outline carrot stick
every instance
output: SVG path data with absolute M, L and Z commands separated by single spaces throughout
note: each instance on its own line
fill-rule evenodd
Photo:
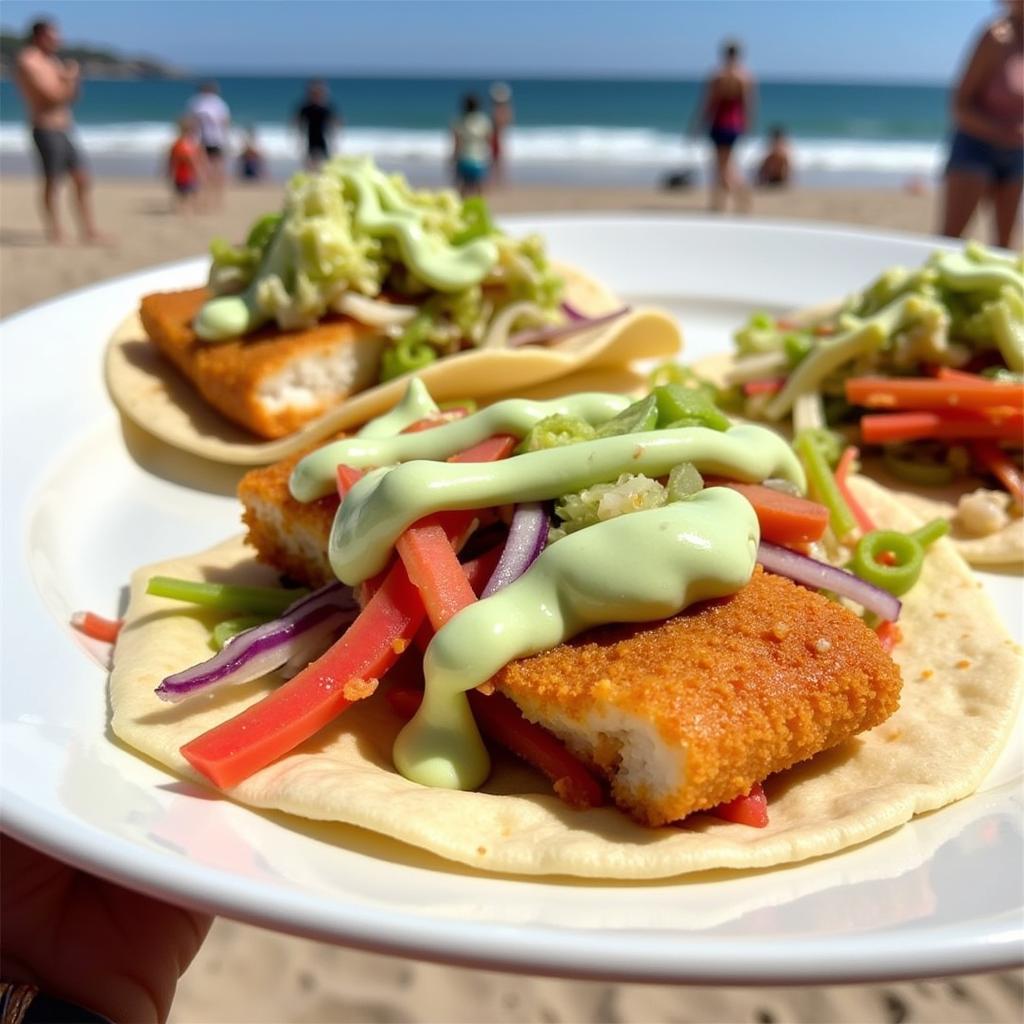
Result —
M 583 763 L 566 749 L 559 739 L 542 727 L 525 719 L 514 702 L 498 692 L 487 696 L 475 690 L 469 692 L 468 697 L 476 721 L 483 735 L 504 747 L 540 771 L 552 781 L 556 794 L 567 803 L 579 809 L 601 806 L 605 802 L 603 787 Z M 388 701 L 395 713 L 405 719 L 411 718 L 418 708 L 423 694 L 419 691 L 395 687 L 388 694 Z
M 448 534 L 436 515 L 424 518 L 407 529 L 396 543 L 396 549 L 406 568 L 412 581 L 419 591 L 431 624 L 435 630 L 442 628 L 455 614 L 476 601 L 476 596 L 459 562 Z
M 847 379 L 845 386 L 846 399 L 852 404 L 875 408 L 906 409 L 914 410 L 981 409 L 1004 406 L 1017 410 L 1024 408 L 1024 385 L 1002 384 L 983 380 L 928 378 L 904 379 L 900 378 L 863 377 Z
M 787 545 L 817 541 L 823 536 L 829 524 L 829 511 L 824 505 L 757 484 L 747 484 L 725 481 L 710 480 L 706 483 L 728 487 L 743 495 L 751 504 L 759 521 L 762 538 L 773 543 Z
M 976 441 L 969 447 L 973 456 L 986 470 L 996 477 L 1017 503 L 1024 502 L 1024 474 L 1011 458 L 994 443 L 990 441 Z
M 116 641 L 118 635 L 123 625 L 123 620 L 110 620 L 89 611 L 80 611 L 72 614 L 70 622 L 73 627 L 89 638 L 112 644 Z
M 862 532 L 866 533 L 872 531 L 875 527 L 873 521 L 866 511 L 853 494 L 848 483 L 848 479 L 853 463 L 859 455 L 858 448 L 849 445 L 843 452 L 835 471 L 836 484 L 855 518 Z
M 338 497 L 343 501 L 354 484 L 364 476 L 366 471 L 343 464 L 338 464 L 336 468 L 336 482 Z
M 1024 416 L 1015 412 L 995 421 L 978 415 L 955 416 L 949 413 L 943 415 L 933 412 L 921 411 L 866 415 L 860 421 L 861 435 L 864 442 L 874 444 L 888 444 L 927 439 L 948 440 L 984 440 L 1020 442 L 1024 433 Z
M 785 377 L 777 377 L 773 378 L 766 378 L 746 382 L 742 386 L 744 394 L 748 396 L 754 396 L 764 394 L 773 394 L 781 390 L 785 383 Z

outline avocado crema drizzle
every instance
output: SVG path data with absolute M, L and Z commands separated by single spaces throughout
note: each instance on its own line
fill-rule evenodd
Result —
M 424 212 L 409 204 L 381 171 L 366 161 L 348 163 L 336 172 L 355 193 L 354 224 L 372 238 L 390 237 L 396 241 L 404 263 L 420 281 L 441 292 L 459 292 L 481 282 L 498 260 L 498 249 L 493 239 L 483 236 L 455 246 L 424 228 Z M 196 336 L 205 341 L 221 341 L 242 336 L 259 328 L 271 318 L 258 301 L 260 282 L 274 274 L 287 283 L 294 263 L 293 242 L 288 231 L 289 212 L 287 208 L 264 252 L 256 274 L 243 292 L 211 299 L 202 306 L 193 323 Z
M 436 633 L 424 656 L 425 695 L 419 710 L 395 740 L 394 764 L 406 779 L 433 787 L 471 789 L 483 784 L 491 763 L 465 696 L 511 661 L 552 648 L 591 627 L 607 623 L 661 620 L 677 614 L 693 603 L 734 593 L 751 580 L 760 536 L 758 521 L 747 499 L 727 488 L 710 487 L 683 501 L 614 518 L 573 533 L 546 548 L 523 575 L 503 589 L 461 611 Z M 471 509 L 550 499 L 633 472 L 658 477 L 687 461 L 700 471 L 752 483 L 776 476 L 805 489 L 804 472 L 788 444 L 775 433 L 754 425 L 737 425 L 725 431 L 688 427 L 614 436 L 528 453 L 494 463 L 462 464 L 439 461 L 499 431 L 524 435 L 534 423 L 556 412 L 604 423 L 630 403 L 624 396 L 592 393 L 544 402 L 512 399 L 430 431 L 381 438 L 381 419 L 366 426 L 361 436 L 342 440 L 306 457 L 292 474 L 291 489 L 297 500 L 309 501 L 329 491 L 338 462 L 373 470 L 353 486 L 336 514 L 330 541 L 330 560 L 338 579 L 353 586 L 384 568 L 402 531 L 425 515 L 448 509 Z

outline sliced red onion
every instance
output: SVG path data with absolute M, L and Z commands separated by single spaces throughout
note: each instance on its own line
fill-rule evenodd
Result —
M 609 323 L 631 312 L 632 307 L 625 306 L 617 310 L 595 317 L 587 317 L 583 319 L 571 319 L 561 324 L 520 331 L 510 336 L 507 343 L 510 348 L 533 344 L 548 344 L 562 340 L 568 337 Z
M 588 319 L 588 314 L 585 313 L 569 301 L 562 301 L 561 308 L 568 320 L 575 321 Z
M 489 597 L 521 576 L 543 550 L 546 544 L 549 524 L 546 507 L 542 503 L 532 502 L 518 505 L 515 510 L 506 543 L 498 562 L 481 595 L 482 599 Z
M 335 581 L 295 602 L 278 618 L 239 634 L 211 659 L 164 679 L 156 690 L 157 695 L 168 702 L 176 702 L 216 687 L 247 682 L 279 669 L 294 658 L 303 656 L 326 636 L 335 636 L 352 622 L 359 610 L 351 589 Z
M 902 607 L 900 600 L 887 591 L 874 585 L 847 571 L 768 542 L 761 541 L 758 551 L 757 560 L 765 569 L 816 589 L 826 589 L 851 600 L 885 620 L 897 621 Z

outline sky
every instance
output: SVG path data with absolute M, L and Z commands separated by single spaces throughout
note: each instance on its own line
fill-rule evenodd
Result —
M 763 78 L 947 83 L 979 30 L 999 7 L 989 0 L 571 0 L 470 0 L 373 0 L 369 2 L 311 2 L 307 0 L 131 0 L 4 0 L 0 13 L 4 26 L 20 30 L 41 13 L 57 18 L 67 41 L 105 45 L 129 55 L 152 55 L 189 71 L 318 74 L 480 74 L 486 76 L 698 76 L 714 64 L 719 41 L 732 35 L 744 42 L 749 65 Z

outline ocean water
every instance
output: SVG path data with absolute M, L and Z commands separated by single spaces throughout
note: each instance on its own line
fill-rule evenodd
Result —
M 516 118 L 508 149 L 514 175 L 525 180 L 639 181 L 669 170 L 705 163 L 706 141 L 686 134 L 702 87 L 694 80 L 645 80 L 511 79 Z M 757 129 L 739 147 L 740 162 L 753 163 L 761 146 L 760 132 L 775 124 L 783 125 L 793 140 L 798 172 L 805 181 L 823 184 L 933 176 L 940 169 L 947 126 L 948 90 L 942 86 L 767 82 L 760 85 Z M 487 81 L 450 78 L 331 78 L 331 94 L 345 121 L 340 147 L 347 152 L 370 152 L 383 162 L 430 178 L 441 173 L 449 151 L 447 127 L 464 92 L 474 91 L 486 97 Z M 88 81 L 74 110 L 80 137 L 94 164 L 104 171 L 153 172 L 172 137 L 174 119 L 180 115 L 195 87 L 192 81 Z M 294 168 L 301 147 L 291 122 L 306 85 L 302 78 L 222 76 L 219 80 L 237 127 L 254 126 L 276 175 Z M 0 156 L 9 167 L 31 151 L 20 100 L 11 82 L 0 82 Z

